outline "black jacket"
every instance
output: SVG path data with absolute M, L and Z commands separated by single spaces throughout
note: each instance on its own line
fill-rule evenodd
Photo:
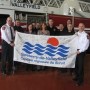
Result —
M 14 26 L 14 30 L 20 32 L 22 32 L 23 34 L 24 31 L 22 27 L 20 26 Z

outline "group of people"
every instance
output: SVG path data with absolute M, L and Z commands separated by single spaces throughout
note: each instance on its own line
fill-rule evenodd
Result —
M 6 21 L 6 24 L 1 27 L 1 31 L 2 47 L 2 55 L 1 62 L 2 67 L 1 71 L 3 75 L 10 74 L 12 73 L 13 69 L 13 51 L 14 43 L 15 33 L 16 31 L 24 33 L 39 35 L 43 35 L 58 36 L 66 36 L 75 35 L 73 34 L 77 33 L 78 37 L 78 44 L 77 55 L 76 59 L 75 68 L 74 73 L 75 71 L 75 77 L 72 79 L 76 81 L 76 83 L 78 86 L 83 84 L 84 78 L 84 62 L 85 52 L 88 48 L 89 47 L 89 43 L 88 34 L 83 30 L 85 30 L 85 26 L 84 23 L 79 23 L 78 28 L 78 32 L 76 32 L 75 33 L 74 28 L 72 24 L 71 20 L 67 20 L 67 24 L 65 27 L 63 24 L 59 24 L 59 26 L 55 27 L 54 25 L 54 21 L 51 19 L 48 20 L 48 24 L 47 24 L 44 22 L 40 24 L 41 23 L 35 23 L 29 24 L 26 31 L 24 30 L 23 29 L 20 25 L 20 21 L 19 20 L 15 20 L 15 26 L 12 26 L 12 18 L 10 17 L 8 17 Z M 43 66 L 39 66 L 31 65 L 32 67 L 32 69 L 43 70 L 46 68 Z M 29 68 L 29 65 L 27 65 L 27 68 Z M 16 64 L 18 64 L 17 62 Z

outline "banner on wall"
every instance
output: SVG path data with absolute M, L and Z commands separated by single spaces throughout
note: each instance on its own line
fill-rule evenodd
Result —
M 53 36 L 37 35 L 27 34 L 16 32 L 15 42 L 14 53 L 14 61 L 30 64 L 39 65 L 45 66 L 56 67 L 69 68 L 73 68 L 75 67 L 75 63 L 77 48 L 77 42 L 78 38 L 77 35 L 67 36 Z

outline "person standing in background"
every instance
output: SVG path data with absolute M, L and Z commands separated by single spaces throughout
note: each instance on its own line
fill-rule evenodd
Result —
M 47 30 L 46 25 L 47 27 L 46 23 L 42 23 L 41 26 L 41 30 L 38 31 L 38 35 L 50 35 L 50 32 Z
M 23 33 L 24 31 L 20 24 L 21 24 L 19 20 L 15 20 L 15 23 L 14 30 L 19 32 Z
M 67 30 L 65 34 L 66 35 L 74 35 L 75 33 L 74 28 L 73 30 L 73 25 L 72 24 L 68 24 L 67 26 Z
M 36 35 L 37 34 L 35 30 L 34 31 L 33 26 L 34 25 L 30 24 L 29 23 L 27 33 L 30 34 L 35 34 Z
M 41 29 L 39 30 L 37 34 L 40 35 L 50 35 L 50 33 L 47 29 L 46 27 L 47 27 L 46 23 L 42 23 L 41 25 Z M 37 69 L 38 70 L 43 70 L 47 68 L 43 66 L 39 66 L 38 64 Z
M 71 19 L 68 19 L 66 24 L 64 28 L 64 30 L 66 33 L 68 29 L 68 25 L 71 24 L 73 24 L 72 23 Z M 73 26 L 74 25 L 72 25 L 72 26 Z M 74 29 L 74 28 L 73 27 L 73 29 Z
M 32 24 L 34 32 L 36 32 L 37 34 L 38 30 L 36 27 L 36 23 L 33 22 Z
M 28 26 L 27 34 L 32 34 L 36 35 L 37 34 L 35 30 L 34 31 L 33 26 L 34 25 L 30 24 Z M 32 71 L 36 71 L 37 69 L 37 65 L 29 64 L 26 65 L 26 70 L 28 71 L 30 68 Z
M 21 24 L 20 20 L 16 19 L 18 20 L 15 20 L 15 23 L 14 30 L 16 34 L 16 31 L 23 33 L 24 33 L 24 31 L 22 27 L 21 28 Z M 18 71 L 16 70 L 20 68 L 18 67 L 22 64 L 19 62 L 14 62 L 14 65 L 15 71 Z
M 64 26 L 63 24 L 59 24 L 58 29 L 57 27 L 58 31 L 57 29 L 57 35 L 60 36 L 61 34 L 61 36 L 65 35 Z
M 49 19 L 47 29 L 50 33 L 50 36 L 57 36 L 57 29 L 54 25 L 54 21 L 51 19 Z
M 36 28 L 38 33 L 38 30 L 40 30 L 41 23 L 36 23 Z
M 67 31 L 65 33 L 66 36 L 74 35 L 75 33 L 74 29 L 72 24 L 68 24 L 67 27 Z M 69 70 L 70 74 L 73 75 L 74 71 L 74 69 L 72 68 L 68 68 L 70 69 L 66 69 L 66 71 Z
M 67 30 L 65 32 L 64 29 L 61 31 L 60 30 L 59 36 L 70 36 L 75 34 L 75 32 L 74 32 L 72 24 L 68 24 L 67 26 Z M 60 68 L 60 71 L 63 73 L 67 73 L 68 69 L 66 68 Z M 70 68 L 69 70 L 71 75 L 72 73 L 73 75 L 73 69 Z M 62 25 L 61 24 L 61 26 L 62 26 Z

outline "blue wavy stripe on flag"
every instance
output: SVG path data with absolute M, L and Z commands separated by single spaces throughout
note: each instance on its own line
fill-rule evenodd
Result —
M 61 51 L 59 52 L 65 53 L 67 53 L 70 52 L 64 49 L 61 49 L 61 48 L 53 50 L 54 49 L 46 48 L 46 50 L 52 53 L 55 53 Z
M 25 42 L 25 44 L 31 47 L 35 47 L 35 46 L 40 48 L 43 49 L 47 47 L 51 48 L 52 49 L 57 49 L 57 47 L 50 45 L 48 45 L 45 47 L 39 44 L 37 44 L 33 45 L 27 42 Z M 65 49 L 69 49 L 69 47 L 67 47 L 64 45 L 59 45 L 58 47 Z
M 28 49 L 29 50 L 33 50 L 33 48 L 25 44 L 23 47 L 24 48 Z
M 62 48 L 63 49 L 69 49 L 69 47 L 67 47 L 64 45 L 59 45 L 58 47 Z
M 35 50 L 32 52 L 30 52 L 30 51 L 26 49 L 21 49 L 28 54 L 30 54 L 34 52 L 39 55 L 43 55 L 43 53 L 38 52 L 40 51 Z
M 68 54 L 69 50 L 68 49 L 70 48 L 63 45 L 59 45 L 59 47 L 51 46 L 53 45 L 48 45 L 45 47 L 39 44 L 37 44 L 33 45 L 27 42 L 25 42 L 22 50 L 27 53 L 30 54 L 34 52 L 35 53 L 38 55 L 41 55 L 46 54 L 50 56 L 55 56 L 57 54 L 63 57 L 64 57 L 68 56 L 65 54 Z
M 51 49 L 57 49 L 57 47 L 50 45 L 45 46 Z
M 54 56 L 56 55 L 49 52 L 44 52 L 48 55 L 50 56 Z
M 28 42 L 23 43 L 31 47 L 35 47 L 33 45 Z
M 50 48 L 46 48 L 46 50 L 52 53 L 56 53 L 56 50 L 55 52 L 56 49 L 54 50 Z
M 40 49 L 42 48 L 37 47 L 33 48 L 40 52 L 44 52 L 45 50 Z
M 43 46 L 39 44 L 35 44 L 35 47 L 38 47 L 42 49 L 45 49 L 47 47 L 43 47 Z
M 36 50 L 32 51 L 39 55 L 43 55 L 44 54 Z
M 21 49 L 28 54 L 29 54 L 33 53 L 28 50 L 24 48 L 25 49 Z
M 27 49 L 23 49 L 23 51 L 24 51 L 29 54 L 30 54 L 34 52 L 38 55 L 43 55 L 43 53 L 41 53 L 36 50 L 35 50 L 32 52 L 28 51 Z M 56 53 L 62 57 L 65 57 L 68 56 L 60 52 Z M 51 56 L 55 56 L 57 54 L 53 54 L 49 52 L 44 52 L 48 55 Z
M 64 57 L 69 56 L 60 52 L 55 53 L 61 56 L 62 57 Z
M 67 53 L 70 52 L 64 49 L 59 48 L 57 51 L 59 51 L 63 53 Z

